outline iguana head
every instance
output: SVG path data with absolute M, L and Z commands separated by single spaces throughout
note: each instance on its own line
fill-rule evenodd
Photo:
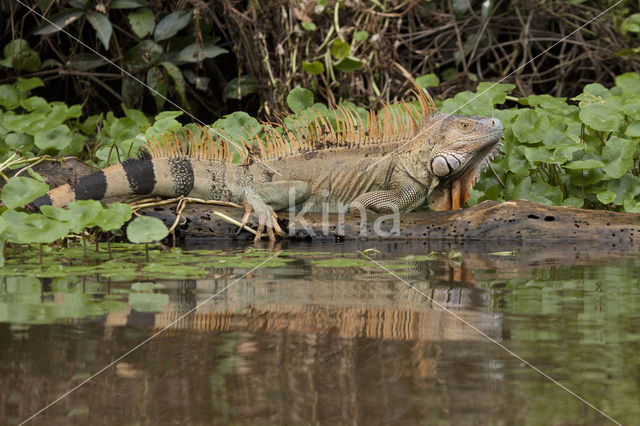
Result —
M 434 210 L 454 210 L 462 207 L 470 196 L 469 192 L 479 175 L 495 152 L 502 136 L 502 125 L 499 119 L 474 116 L 467 117 L 457 116 L 448 116 L 444 114 L 437 113 L 430 119 L 439 121 L 436 127 L 434 140 L 435 144 L 428 155 L 427 167 L 437 181 L 428 197 L 428 206 Z

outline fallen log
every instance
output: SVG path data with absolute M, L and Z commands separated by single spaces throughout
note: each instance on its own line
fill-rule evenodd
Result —
M 633 247 L 640 237 L 640 214 L 624 213 L 568 207 L 548 206 L 525 200 L 517 200 L 502 203 L 487 201 L 468 208 L 453 211 L 404 213 L 397 216 L 368 214 L 365 222 L 357 215 L 309 213 L 302 216 L 285 213 L 279 215 L 283 228 L 290 239 L 332 240 L 338 241 L 360 239 L 376 240 L 411 239 L 443 240 L 457 242 L 480 240 L 492 240 L 533 243 L 544 242 L 572 243 L 592 241 L 618 248 Z M 243 211 L 236 208 L 189 204 L 182 213 L 183 219 L 177 229 L 179 238 L 235 238 L 238 227 L 214 214 L 214 210 L 240 220 Z M 141 210 L 141 213 L 159 218 L 170 226 L 176 219 L 176 204 L 170 204 Z M 237 238 L 247 240 L 254 236 L 243 230 Z

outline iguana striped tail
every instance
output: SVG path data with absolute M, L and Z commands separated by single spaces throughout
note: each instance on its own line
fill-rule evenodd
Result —
M 179 157 L 155 159 L 148 153 L 143 153 L 139 158 L 126 160 L 122 163 L 113 165 L 88 175 L 79 178 L 76 182 L 56 187 L 31 203 L 33 207 L 38 208 L 44 205 L 52 205 L 56 207 L 64 207 L 74 201 L 91 199 L 98 200 L 111 197 L 134 195 L 179 196 L 185 191 L 180 188 L 193 187 L 193 172 L 188 159 Z

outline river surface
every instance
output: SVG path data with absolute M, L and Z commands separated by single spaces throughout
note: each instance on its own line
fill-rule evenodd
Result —
M 216 257 L 230 256 L 220 264 L 207 263 L 207 254 L 191 265 L 186 276 L 201 268 L 198 278 L 175 279 L 177 269 L 165 272 L 171 279 L 148 279 L 116 272 L 48 277 L 2 269 L 0 294 L 0 424 L 81 424 L 369 424 L 536 425 L 615 424 L 600 411 L 623 424 L 640 424 L 640 258 L 621 253 L 570 246 L 515 247 L 474 245 L 452 246 L 415 243 L 363 243 L 284 246 L 274 259 L 271 252 L 229 246 Z M 367 250 L 376 265 L 355 251 Z

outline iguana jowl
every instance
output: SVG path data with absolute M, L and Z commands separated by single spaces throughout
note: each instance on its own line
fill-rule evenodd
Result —
M 257 241 L 265 227 L 271 239 L 281 231 L 275 212 L 304 205 L 312 210 L 326 209 L 333 212 L 366 208 L 377 212 L 410 211 L 424 205 L 436 210 L 458 209 L 465 203 L 478 175 L 495 151 L 502 135 L 502 124 L 496 118 L 450 116 L 437 112 L 431 98 L 415 91 L 421 109 L 417 112 L 407 104 L 401 103 L 378 112 L 368 112 L 365 120 L 350 108 L 338 107 L 334 113 L 341 124 L 335 129 L 320 114 L 295 120 L 289 127 L 264 126 L 263 141 L 256 136 L 254 145 L 244 140 L 240 147 L 241 163 L 232 163 L 233 153 L 227 140 L 212 138 L 209 129 L 201 128 L 198 136 L 186 131 L 182 139 L 175 134 L 148 141 L 145 153 L 139 158 L 126 161 L 81 178 L 77 182 L 57 187 L 33 202 L 33 206 L 51 205 L 62 207 L 76 200 L 128 195 L 184 196 L 236 202 L 245 206 L 245 224 L 252 212 L 257 213 L 259 224 Z

